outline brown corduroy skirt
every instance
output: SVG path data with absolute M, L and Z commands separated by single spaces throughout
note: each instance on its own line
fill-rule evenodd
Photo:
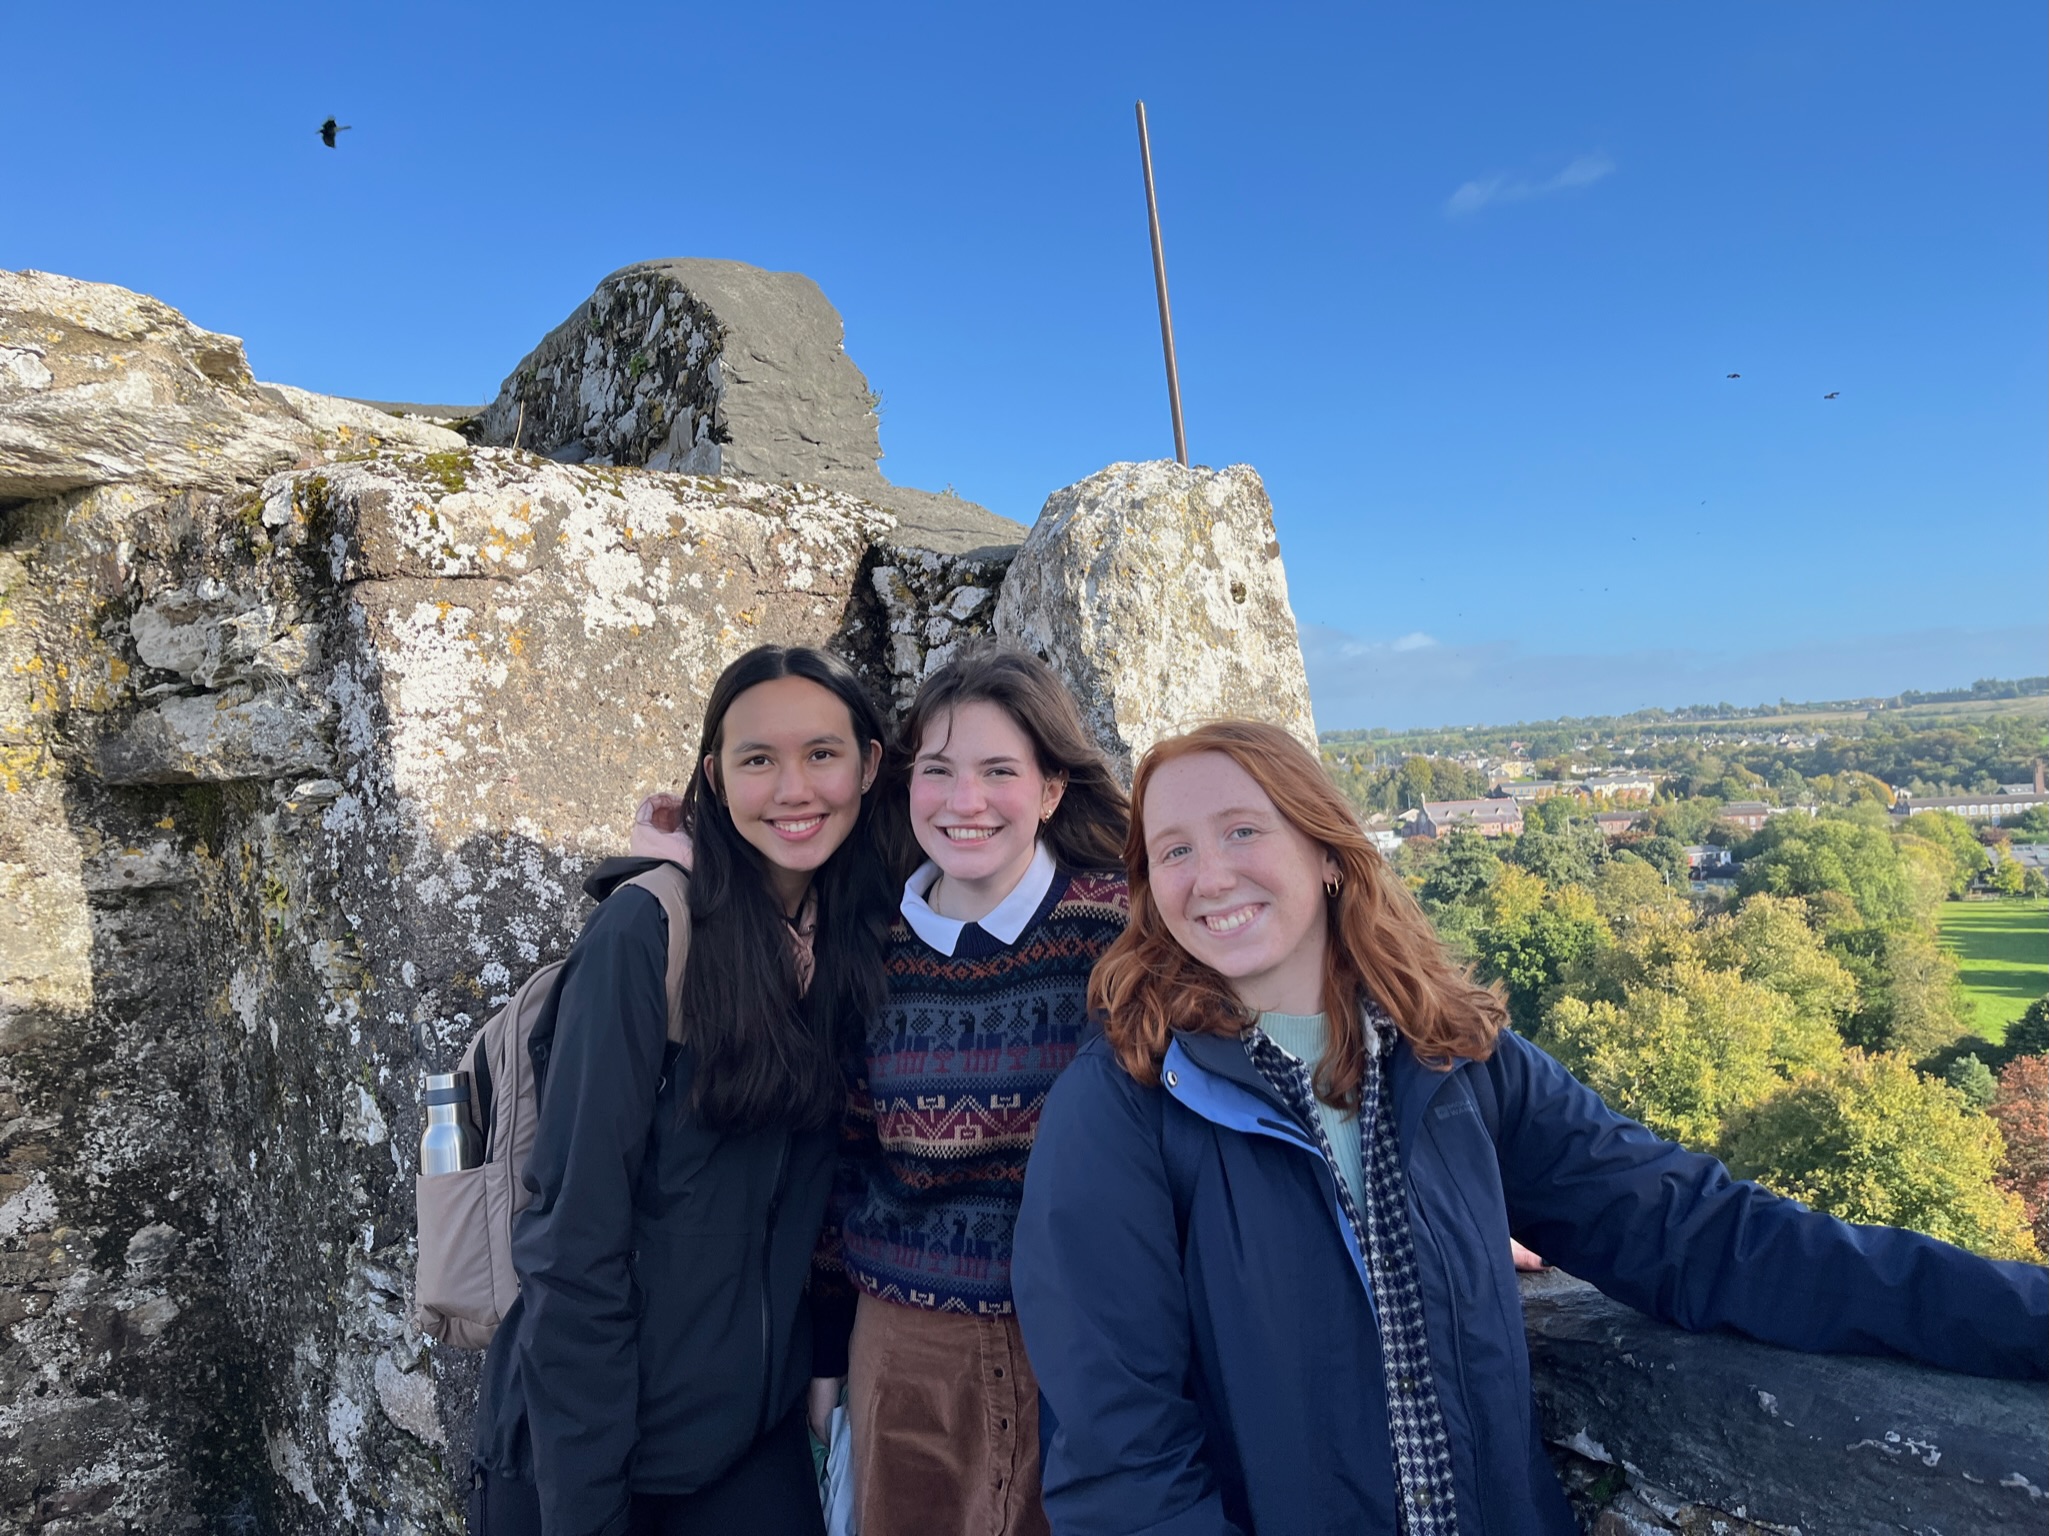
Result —
M 1048 1525 L 1040 1500 L 1038 1391 L 1014 1316 L 973 1317 L 894 1305 L 861 1295 L 850 1348 L 848 1395 L 858 1530 L 865 1536 L 1047 1536 Z

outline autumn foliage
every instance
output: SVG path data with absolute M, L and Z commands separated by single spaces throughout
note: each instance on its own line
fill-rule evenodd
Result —
M 2017 1057 L 2000 1073 L 1998 1092 L 1987 1110 L 2004 1135 L 2005 1149 L 1996 1180 L 2001 1188 L 2020 1197 L 2038 1246 L 2049 1253 L 2049 1056 L 2034 1054 Z

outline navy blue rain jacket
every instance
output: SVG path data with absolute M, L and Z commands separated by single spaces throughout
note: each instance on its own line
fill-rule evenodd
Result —
M 1391 1451 L 1371 1291 L 1325 1160 L 1234 1039 L 1179 1034 L 1168 1050 L 1159 1088 L 1138 1085 L 1098 1036 L 1051 1090 L 1030 1161 L 1016 1237 L 1013 1285 L 1025 1342 L 1042 1391 L 1043 1498 L 1055 1536 L 1297 1536 L 1397 1530 Z M 2049 1376 L 2049 1270 L 1986 1260 L 1913 1232 L 1849 1225 L 1773 1195 L 1615 1113 L 1541 1050 L 1506 1032 L 1490 1060 L 1433 1071 L 1401 1043 L 1393 1060 L 1393 1100 L 1433 1365 L 1450 1440 L 1461 1536 L 1571 1536 L 1576 1530 L 1538 1436 L 1510 1235 L 1644 1313 L 1690 1329 L 1730 1328 L 1798 1350 L 1895 1354 L 1979 1375 Z

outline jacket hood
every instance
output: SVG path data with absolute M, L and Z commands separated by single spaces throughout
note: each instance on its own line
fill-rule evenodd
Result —
M 583 882 L 583 891 L 595 900 L 602 901 L 622 883 L 670 861 L 648 857 L 621 856 L 604 859 Z

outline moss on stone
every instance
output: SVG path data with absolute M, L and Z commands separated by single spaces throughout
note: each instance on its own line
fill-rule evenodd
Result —
M 466 490 L 468 477 L 475 464 L 472 453 L 468 449 L 426 454 L 421 462 L 428 476 L 439 484 L 449 495 Z

